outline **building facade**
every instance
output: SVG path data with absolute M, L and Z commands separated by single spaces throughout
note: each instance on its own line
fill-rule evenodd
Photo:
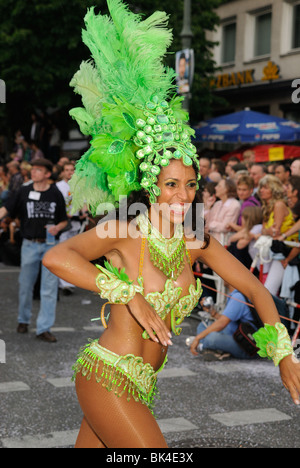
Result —
M 221 69 L 212 81 L 216 94 L 225 98 L 229 102 L 229 107 L 215 109 L 215 115 L 242 110 L 247 106 L 253 110 L 291 119 L 300 122 L 300 0 L 232 0 L 226 2 L 217 9 L 220 20 L 220 25 L 216 31 L 207 34 L 208 38 L 219 43 L 213 50 L 214 58 L 217 64 Z

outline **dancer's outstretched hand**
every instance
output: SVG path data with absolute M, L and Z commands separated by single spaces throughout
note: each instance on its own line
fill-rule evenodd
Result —
M 281 378 L 284 386 L 290 393 L 293 400 L 295 404 L 300 405 L 300 363 L 294 355 L 290 355 L 281 360 L 279 365 L 280 369 Z

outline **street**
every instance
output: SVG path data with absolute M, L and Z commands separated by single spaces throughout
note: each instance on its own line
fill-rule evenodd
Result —
M 205 447 L 209 448 L 238 447 L 300 448 L 300 407 L 296 407 L 281 382 L 278 369 L 270 361 L 262 360 L 243 361 L 232 359 L 222 362 L 206 362 L 200 357 L 192 356 L 185 344 L 186 337 L 194 334 L 198 323 L 193 317 L 184 321 L 182 335 L 173 338 L 173 345 L 169 350 L 167 367 L 159 376 L 159 397 L 154 410 L 159 424 L 170 448 L 186 448 Z M 79 348 L 87 343 L 89 339 L 97 338 L 103 330 L 99 323 L 91 320 L 99 315 L 102 302 L 98 295 L 77 288 L 72 296 L 59 296 L 56 323 L 52 331 L 58 341 L 52 344 L 41 342 L 35 338 L 35 321 L 40 301 L 34 300 L 32 323 L 26 335 L 17 334 L 18 278 L 19 268 L 0 265 L 0 275 L 1 310 L 0 315 L 0 394 L 0 448 L 73 448 L 81 422 L 82 413 L 77 401 L 74 385 L 71 381 L 72 372 L 71 368 L 76 359 Z

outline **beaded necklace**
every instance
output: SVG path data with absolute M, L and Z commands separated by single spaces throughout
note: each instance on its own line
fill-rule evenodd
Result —
M 183 270 L 185 265 L 183 260 L 186 250 L 186 248 L 182 225 L 176 225 L 174 236 L 168 240 L 152 225 L 146 213 L 146 214 L 141 214 L 136 218 L 140 231 L 147 240 L 151 261 L 159 270 L 163 272 L 166 277 L 170 279 L 176 280 Z

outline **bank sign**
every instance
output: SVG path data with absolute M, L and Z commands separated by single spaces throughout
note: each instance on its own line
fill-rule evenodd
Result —
M 255 69 L 248 69 L 236 72 L 220 74 L 213 78 L 210 83 L 213 88 L 222 89 L 234 86 L 248 85 L 256 82 L 254 75 L 255 73 Z M 271 81 L 279 79 L 279 66 L 270 60 L 267 65 L 263 70 L 263 75 L 260 81 Z

